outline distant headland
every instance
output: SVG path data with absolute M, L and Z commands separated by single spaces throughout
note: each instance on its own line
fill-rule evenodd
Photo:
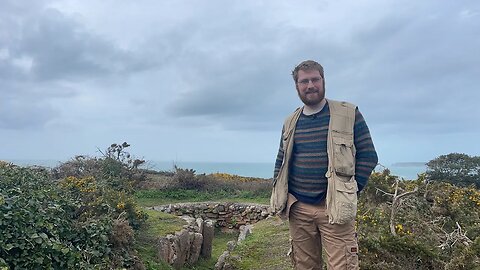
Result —
M 426 162 L 396 162 L 398 163 L 394 163 L 390 166 L 401 167 L 415 167 L 426 166 Z

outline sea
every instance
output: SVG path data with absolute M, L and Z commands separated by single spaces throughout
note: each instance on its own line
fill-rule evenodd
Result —
M 184 169 L 193 169 L 198 174 L 225 173 L 248 177 L 269 178 L 273 178 L 274 163 L 262 162 L 201 162 L 167 161 L 147 161 L 143 167 L 144 168 L 159 171 L 174 171 L 175 166 Z M 402 163 L 396 163 L 389 165 L 380 165 L 375 168 L 375 171 L 383 171 L 383 169 L 388 168 L 392 174 L 407 180 L 415 180 L 419 176 L 417 175 L 426 171 L 426 165 L 421 162 L 404 162 Z M 21 166 L 30 166 L 34 165 L 52 168 L 58 166 L 63 161 L 51 160 L 33 160 L 20 159 L 16 160 L 5 160 Z

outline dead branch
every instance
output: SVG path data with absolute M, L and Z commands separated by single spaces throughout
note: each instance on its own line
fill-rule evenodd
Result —
M 391 207 L 390 220 L 390 224 L 389 224 L 392 235 L 396 236 L 395 226 L 394 219 L 395 221 L 395 216 L 399 209 L 401 205 L 401 199 L 405 197 L 413 194 L 417 192 L 418 191 L 418 187 L 417 187 L 412 191 L 406 192 L 399 194 L 399 190 L 401 190 L 401 188 L 399 188 L 399 179 L 397 178 L 395 183 L 394 186 L 395 186 L 395 190 L 393 194 L 389 193 L 377 188 L 377 192 L 378 190 L 386 195 L 392 196 Z
M 437 246 L 442 249 L 451 248 L 458 242 L 460 242 L 466 246 L 470 246 L 469 245 L 474 242 L 466 236 L 466 230 L 464 233 L 458 222 L 456 222 L 456 224 L 457 228 L 455 229 L 450 233 L 448 233 L 444 231 L 445 235 L 445 241 L 441 245 Z

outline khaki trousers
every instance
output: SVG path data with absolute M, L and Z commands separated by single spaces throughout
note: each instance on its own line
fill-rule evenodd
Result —
M 355 229 L 354 222 L 345 225 L 329 224 L 325 203 L 321 203 L 317 205 L 311 205 L 297 201 L 293 195 L 289 194 L 287 209 L 287 214 L 289 217 L 289 226 L 292 245 L 292 250 L 291 257 L 296 270 L 322 269 L 323 262 L 322 255 L 322 247 L 324 248 L 327 262 L 327 269 L 332 270 L 348 270 L 359 269 L 358 258 L 358 247 Z

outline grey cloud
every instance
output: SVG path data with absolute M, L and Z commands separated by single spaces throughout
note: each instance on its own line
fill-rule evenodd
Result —
M 0 76 L 7 77 L 12 77 L 12 72 L 17 70 L 17 78 L 36 80 L 68 80 L 82 78 L 96 78 L 113 74 L 123 75 L 151 68 L 157 64 L 141 53 L 118 48 L 113 42 L 89 32 L 78 22 L 66 16 L 57 10 L 53 9 L 40 9 L 40 11 L 20 20 L 11 20 L 3 19 L 2 23 L 16 30 L 17 34 L 4 37 L 0 41 L 0 46 L 6 47 L 10 56 L 10 65 L 6 66 L 6 60 L 0 67 Z M 12 60 L 22 58 L 31 59 L 32 65 L 29 72 L 22 72 L 12 64 Z
M 461 5 L 449 9 L 428 7 L 410 12 L 409 16 L 400 15 L 393 18 L 386 17 L 375 27 L 359 33 L 353 40 L 351 47 L 364 54 L 354 60 L 359 63 L 350 62 L 352 68 L 344 72 L 334 71 L 338 76 L 336 86 L 340 89 L 350 89 L 356 99 L 362 103 L 370 116 L 369 121 L 386 132 L 405 133 L 421 133 L 480 132 L 478 125 L 470 125 L 465 123 L 478 123 L 476 115 L 480 115 L 480 108 L 467 100 L 478 100 L 480 95 L 476 88 L 480 82 L 478 75 L 480 71 L 478 64 L 480 58 L 474 53 L 480 45 L 480 40 L 471 37 L 479 18 L 470 18 L 470 22 L 460 21 Z M 348 65 L 348 61 L 341 64 Z
M 202 117 L 221 122 L 228 129 L 232 123 L 247 127 L 264 128 L 274 119 L 282 120 L 288 106 L 294 106 L 295 102 L 279 96 L 294 90 L 285 71 L 299 61 L 309 58 L 318 59 L 326 68 L 327 95 L 357 102 L 368 108 L 368 112 L 374 125 L 389 127 L 390 132 L 409 132 L 437 131 L 454 128 L 459 131 L 472 129 L 465 125 L 451 125 L 462 121 L 448 109 L 451 105 L 463 107 L 466 111 L 465 120 L 476 121 L 471 115 L 480 114 L 479 109 L 472 105 L 462 105 L 462 92 L 468 93 L 470 99 L 480 98 L 474 82 L 479 80 L 476 74 L 480 74 L 478 63 L 480 59 L 473 53 L 480 45 L 480 39 L 472 39 L 472 32 L 479 19 L 471 16 L 469 21 L 460 21 L 458 14 L 462 13 L 460 5 L 446 9 L 439 7 L 432 9 L 430 4 L 416 4 L 386 14 L 377 22 L 362 22 L 355 26 L 355 31 L 342 40 L 329 40 L 328 33 L 319 39 L 317 35 L 321 30 L 283 25 L 271 26 L 253 16 L 247 26 L 245 21 L 241 26 L 227 24 L 232 32 L 221 31 L 219 37 L 207 34 L 208 40 L 196 37 L 198 44 L 206 43 L 218 50 L 186 52 L 183 56 L 197 63 L 210 63 L 191 71 L 214 82 L 210 84 L 192 84 L 192 89 L 179 97 L 171 107 L 176 114 L 186 117 Z M 248 38 L 238 38 L 234 33 L 240 33 Z M 276 50 L 278 42 L 282 42 L 282 49 Z M 229 66 L 234 62 L 235 68 Z M 270 102 L 273 97 L 275 102 Z

